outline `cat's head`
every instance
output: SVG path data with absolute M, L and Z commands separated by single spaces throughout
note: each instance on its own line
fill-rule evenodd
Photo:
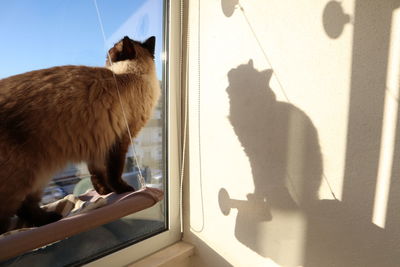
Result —
M 154 66 L 155 39 L 154 35 L 146 40 L 147 41 L 141 42 L 133 40 L 126 36 L 115 44 L 108 52 L 106 63 L 106 66 L 112 70 L 117 73 L 138 72 L 147 72 L 149 67 Z

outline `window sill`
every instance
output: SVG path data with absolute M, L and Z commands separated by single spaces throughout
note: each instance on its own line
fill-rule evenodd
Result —
M 143 259 L 136 262 L 127 266 L 132 267 L 142 267 L 157 266 L 168 267 L 172 266 L 177 267 L 184 267 L 189 266 L 189 257 L 194 254 L 194 249 L 193 245 L 183 242 L 178 242 L 168 247 L 148 256 Z

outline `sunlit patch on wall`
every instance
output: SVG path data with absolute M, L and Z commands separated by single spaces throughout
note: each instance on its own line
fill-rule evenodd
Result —
M 383 121 L 381 142 L 380 149 L 379 166 L 378 170 L 372 220 L 373 223 L 382 228 L 385 228 L 387 207 L 388 203 L 393 162 L 395 141 L 396 139 L 396 126 L 398 111 L 400 76 L 400 31 L 400 9 L 393 11 L 390 44 L 386 85 Z

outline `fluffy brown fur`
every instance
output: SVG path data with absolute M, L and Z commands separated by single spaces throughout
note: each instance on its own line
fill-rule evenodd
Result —
M 118 87 L 130 130 L 134 138 L 149 118 L 160 94 L 159 84 L 156 75 L 154 60 L 154 48 L 155 40 L 154 36 L 141 44 L 126 37 L 109 50 L 111 61 L 107 62 L 107 68 L 79 66 L 62 66 L 25 73 L 0 80 L 0 233 L 6 229 L 10 217 L 15 214 L 38 226 L 57 220 L 61 217 L 55 213 L 48 213 L 39 208 L 39 203 L 43 190 L 55 172 L 70 162 L 86 161 L 93 176 L 92 180 L 95 187 L 101 194 L 112 191 L 121 192 L 133 189 L 121 180 L 121 176 L 125 154 L 129 144 L 129 139 L 117 91 Z M 116 163 L 112 164 L 114 158 Z

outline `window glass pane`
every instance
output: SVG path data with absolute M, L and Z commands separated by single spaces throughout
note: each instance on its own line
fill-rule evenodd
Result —
M 157 73 L 162 89 L 162 96 L 152 118 L 134 141 L 139 167 L 135 161 L 132 147 L 128 150 L 123 178 L 138 190 L 140 186 L 138 180 L 138 168 L 140 168 L 148 186 L 165 190 L 166 166 L 166 122 L 164 63 L 161 56 L 163 52 L 165 4 L 163 0 L 121 0 L 115 1 L 97 0 L 106 38 L 104 42 L 96 11 L 94 1 L 43 0 L 39 1 L 29 0 L 17 0 L 0 2 L 0 34 L 2 38 L 0 45 L 0 53 L 3 64 L 0 68 L 0 79 L 28 71 L 62 65 L 75 65 L 104 66 L 106 58 L 105 52 L 116 42 L 125 36 L 141 41 L 156 35 L 156 46 L 155 57 Z M 151 208 L 125 217 L 97 228 L 74 236 L 40 249 L 1 263 L 0 266 L 62 266 L 86 262 L 109 253 L 166 229 L 166 218 L 165 199 Z M 71 163 L 55 175 L 45 192 L 42 201 L 43 205 L 61 198 L 68 194 L 80 194 L 91 188 L 90 175 L 85 163 L 75 164 Z

